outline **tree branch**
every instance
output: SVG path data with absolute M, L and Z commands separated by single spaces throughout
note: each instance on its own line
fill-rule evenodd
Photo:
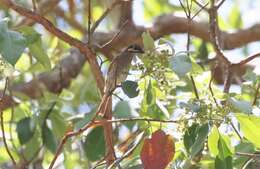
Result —
M 20 14 L 26 17 L 31 19 L 40 24 L 47 30 L 54 35 L 72 46 L 76 47 L 87 59 L 89 61 L 91 69 L 97 82 L 97 85 L 101 93 L 103 92 L 104 84 L 104 80 L 102 74 L 102 73 L 97 62 L 95 54 L 91 51 L 88 45 L 62 31 L 54 26 L 51 22 L 42 16 L 34 12 L 15 4 L 10 0 L 2 0 L 5 5 Z

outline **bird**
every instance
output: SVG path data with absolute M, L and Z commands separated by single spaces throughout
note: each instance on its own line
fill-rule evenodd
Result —
M 117 56 L 113 59 L 108 69 L 108 71 L 105 83 L 104 92 L 103 96 L 99 105 L 96 115 L 99 115 L 103 116 L 105 114 L 107 106 L 110 101 L 112 101 L 112 94 L 116 87 L 126 80 L 131 64 L 131 62 L 133 58 L 136 54 L 140 54 L 144 53 L 144 51 L 140 45 L 136 44 L 132 44 L 126 48 Z

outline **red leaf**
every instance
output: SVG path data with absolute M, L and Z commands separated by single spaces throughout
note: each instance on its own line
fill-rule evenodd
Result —
M 143 165 L 144 169 L 165 169 L 172 159 L 173 159 L 175 152 L 174 140 L 173 140 L 172 136 L 168 135 L 166 135 L 164 131 L 160 130 L 158 130 L 152 134 L 152 138 L 150 139 L 145 139 L 144 142 L 141 153 L 141 158 Z

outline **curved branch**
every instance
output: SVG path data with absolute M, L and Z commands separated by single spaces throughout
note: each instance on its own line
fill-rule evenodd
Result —
M 172 14 L 168 14 L 157 17 L 152 27 L 147 28 L 140 26 L 126 26 L 126 29 L 122 30 L 119 35 L 115 38 L 111 44 L 102 49 L 96 49 L 105 54 L 111 54 L 105 56 L 112 56 L 111 53 L 113 53 L 132 43 L 137 42 L 142 43 L 141 35 L 143 31 L 149 30 L 154 38 L 157 39 L 163 36 L 175 33 L 187 33 L 188 20 L 182 17 L 178 17 Z M 43 73 L 36 79 L 40 79 L 38 81 L 34 80 L 30 82 L 22 84 L 18 84 L 12 89 L 15 91 L 21 92 L 32 98 L 36 98 L 40 97 L 43 90 L 38 91 L 40 84 L 46 84 L 48 90 L 53 92 L 54 91 L 60 91 L 64 88 L 67 87 L 71 79 L 77 75 L 87 59 L 78 52 L 72 52 L 72 54 L 61 61 L 61 66 L 63 71 L 68 73 L 62 76 L 67 79 L 64 84 L 59 84 L 60 82 L 59 78 L 57 74 L 57 69 L 55 69 L 51 72 L 47 73 Z M 260 23 L 253 26 L 233 33 L 221 32 L 221 36 L 224 42 L 221 47 L 226 50 L 235 48 L 240 47 L 248 43 L 260 40 Z M 190 34 L 206 41 L 210 41 L 209 36 L 208 24 L 200 22 L 195 21 L 191 21 L 190 30 L 191 30 Z M 104 44 L 108 42 L 119 31 L 117 30 L 108 33 L 100 32 L 96 32 L 93 37 L 94 42 L 100 44 Z M 6 95 L 0 103 L 0 110 L 5 109 L 15 104 L 10 96 Z M 77 61 L 81 64 L 73 64 L 66 67 L 64 63 L 72 63 Z M 256 57 L 251 57 L 250 60 L 253 59 Z M 73 74 L 75 76 L 70 76 Z
M 94 75 L 97 82 L 97 85 L 101 93 L 103 92 L 104 84 L 104 80 L 102 74 L 102 73 L 97 62 L 95 54 L 92 52 L 88 45 L 77 39 L 73 37 L 59 29 L 47 19 L 44 17 L 34 12 L 13 3 L 12 0 L 1 0 L 6 6 L 12 9 L 18 13 L 30 19 L 31 19 L 40 24 L 47 30 L 54 35 L 65 42 L 77 48 L 88 60 L 90 64 L 91 69 Z
M 141 42 L 142 40 L 140 35 L 143 31 L 148 30 L 156 40 L 157 39 L 166 35 L 188 33 L 188 19 L 181 17 L 176 16 L 173 14 L 165 14 L 167 15 L 162 15 L 156 18 L 152 26 L 147 28 L 140 26 L 131 26 L 131 32 L 128 30 L 123 31 L 119 37 L 109 46 L 114 46 L 117 50 L 122 48 L 134 42 Z M 260 24 L 256 24 L 248 28 L 242 29 L 232 33 L 229 33 L 224 31 L 220 31 L 220 36 L 222 41 L 220 45 L 222 50 L 230 50 L 241 47 L 249 43 L 254 42 L 260 40 Z M 210 42 L 209 29 L 209 23 L 195 21 L 193 20 L 190 24 L 189 31 L 190 29 L 190 34 L 205 41 Z M 94 35 L 95 42 L 102 44 L 108 41 L 113 36 L 114 32 L 105 33 L 99 32 Z M 103 49 L 104 52 L 113 52 L 114 50 L 110 48 Z
M 81 69 L 86 61 L 86 57 L 85 57 L 77 50 L 72 50 L 70 55 L 66 57 L 50 72 L 46 72 L 39 75 L 34 79 L 33 80 L 26 83 L 20 83 L 13 86 L 9 89 L 11 90 L 15 93 L 17 92 L 22 93 L 30 98 L 35 99 L 42 97 L 44 92 L 46 89 L 51 92 L 54 93 L 59 93 L 65 88 L 69 87 L 70 81 L 71 83 L 72 78 L 74 78 L 80 73 Z M 11 96 L 6 95 L 5 94 L 0 103 L 0 111 L 12 106 L 13 105 L 14 105 L 18 103 L 14 101 Z

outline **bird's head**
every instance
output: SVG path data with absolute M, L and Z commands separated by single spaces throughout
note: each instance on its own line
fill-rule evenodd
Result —
M 126 50 L 128 51 L 126 52 L 134 53 L 138 53 L 136 54 L 140 53 L 144 53 L 144 51 L 141 46 L 140 46 L 136 44 L 131 44 L 133 45 L 128 46 Z

